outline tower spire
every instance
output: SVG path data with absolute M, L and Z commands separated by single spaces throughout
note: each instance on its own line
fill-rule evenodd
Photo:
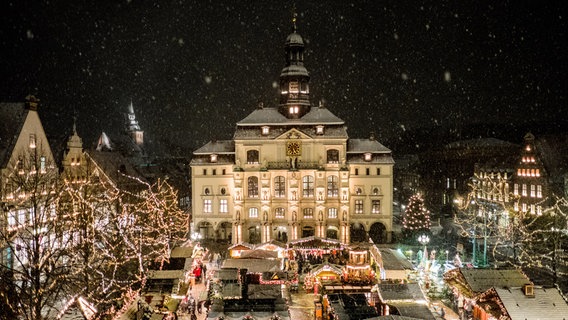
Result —
M 280 95 L 279 112 L 288 118 L 292 119 L 296 119 L 300 118 L 310 110 L 309 92 L 309 81 L 310 77 L 308 72 L 304 65 L 304 43 L 303 39 L 297 32 L 297 16 L 295 3 L 292 10 L 292 32 L 288 36 L 285 43 L 285 59 L 286 63 L 280 74 Z

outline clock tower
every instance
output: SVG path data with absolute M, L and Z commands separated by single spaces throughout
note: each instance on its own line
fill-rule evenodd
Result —
M 309 81 L 310 77 L 308 72 L 304 65 L 304 43 L 303 39 L 296 31 L 296 14 L 294 14 L 293 23 L 293 28 L 292 33 L 288 35 L 285 44 L 285 59 L 286 63 L 280 74 L 280 95 L 279 112 L 290 119 L 298 119 L 310 111 L 309 90 Z

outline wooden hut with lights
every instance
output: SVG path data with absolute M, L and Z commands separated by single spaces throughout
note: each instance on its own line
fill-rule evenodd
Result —
M 233 245 L 228 248 L 229 254 L 231 258 L 240 258 L 243 253 L 243 252 L 247 252 L 254 249 L 254 245 L 247 243 L 238 243 Z
M 354 247 L 349 250 L 349 259 L 347 264 L 344 269 L 344 282 L 351 284 L 358 285 L 368 285 L 374 282 L 375 279 L 374 272 L 371 268 L 370 261 L 370 256 L 368 248 L 360 245 L 355 247 Z

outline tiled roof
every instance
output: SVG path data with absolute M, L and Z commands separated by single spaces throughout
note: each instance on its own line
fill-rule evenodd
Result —
M 366 139 L 348 139 L 347 153 L 364 153 L 368 152 L 375 153 L 391 153 L 391 150 L 387 148 L 376 140 Z
M 237 126 L 249 126 L 272 125 L 285 125 L 283 126 L 292 125 L 343 125 L 344 121 L 333 114 L 332 112 L 325 108 L 321 107 L 312 107 L 309 112 L 299 119 L 288 119 L 275 108 L 258 108 L 242 120 L 237 123 Z
M 284 127 L 272 127 L 267 135 L 261 135 L 261 127 L 237 127 L 234 136 L 234 140 L 261 139 L 274 139 L 289 131 L 291 127 Z M 312 125 L 308 126 L 294 126 L 295 129 L 313 138 L 325 138 L 327 139 L 332 138 L 347 139 L 348 135 L 344 126 L 331 125 L 324 128 L 324 134 L 316 134 L 316 128 Z
M 194 155 L 198 155 L 221 154 L 234 154 L 235 150 L 234 142 L 231 140 L 220 140 L 216 141 L 211 141 L 202 147 L 198 149 L 193 152 Z
M 120 185 L 125 184 L 130 185 L 135 184 L 133 179 L 128 177 L 134 177 L 142 180 L 142 181 L 146 180 L 143 177 L 121 153 L 117 151 L 106 151 L 86 150 L 86 153 L 91 160 L 96 163 L 99 168 L 103 171 L 108 178 L 112 180 L 115 184 Z

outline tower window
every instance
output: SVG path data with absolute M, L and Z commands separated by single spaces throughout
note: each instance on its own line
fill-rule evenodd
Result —
M 298 114 L 299 112 L 299 106 L 290 106 L 289 109 L 289 114 Z

